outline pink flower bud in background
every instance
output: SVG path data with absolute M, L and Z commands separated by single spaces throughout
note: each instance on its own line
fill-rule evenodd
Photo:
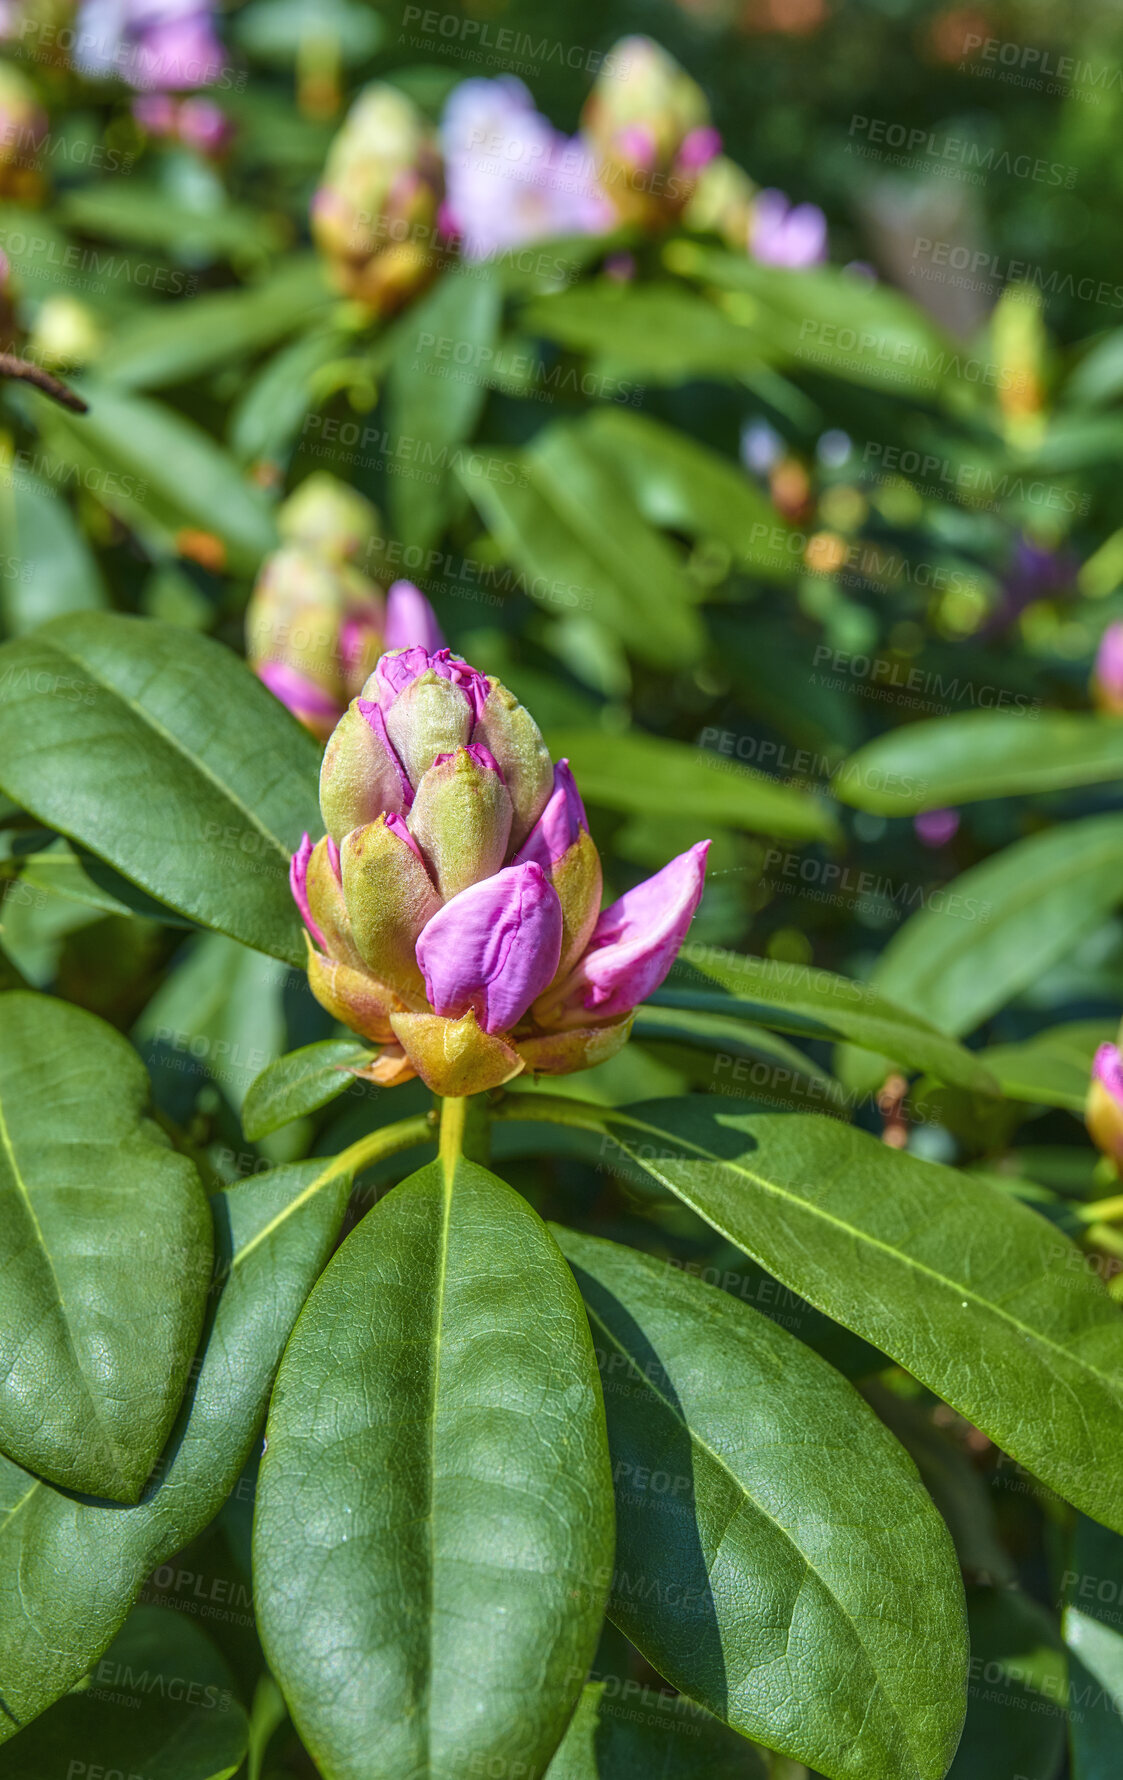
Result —
M 440 631 L 428 602 L 411 583 L 397 582 L 389 598 L 354 565 L 359 558 L 377 557 L 382 547 L 380 516 L 362 495 L 326 474 L 311 476 L 285 501 L 278 514 L 278 528 L 286 543 L 263 562 L 246 614 L 247 658 L 262 680 L 313 733 L 325 740 L 341 719 L 349 701 L 359 693 L 387 644 L 391 627 L 397 646 L 416 641 L 424 649 L 441 644 Z
M 619 222 L 637 224 L 651 231 L 663 230 L 679 216 L 690 201 L 700 174 L 719 154 L 722 140 L 710 120 L 707 102 L 700 88 L 662 47 L 646 36 L 636 35 L 621 40 L 612 49 L 582 111 L 581 128 L 590 145 L 599 181 Z
M 949 843 L 958 831 L 960 824 L 960 816 L 957 810 L 949 808 L 924 812 L 914 817 L 914 830 L 924 846 L 938 848 Z
M 368 1074 L 387 1085 L 419 1075 L 435 1093 L 461 1096 L 498 1086 L 520 1072 L 567 1073 L 605 1059 L 626 1041 L 634 1008 L 666 976 L 701 896 L 708 842 L 700 844 L 600 914 L 601 867 L 578 790 L 566 761 L 553 766 L 535 721 L 506 688 L 443 648 L 415 646 L 384 654 L 328 740 L 319 790 L 327 836 L 314 848 L 307 836 L 293 862 L 293 892 L 309 935 L 309 981 L 315 995 L 338 1019 L 384 1047 Z
M 808 203 L 793 206 L 783 192 L 767 188 L 757 193 L 753 199 L 749 232 L 749 250 L 753 258 L 765 264 L 791 268 L 803 268 L 822 263 L 827 258 L 827 225 L 825 216 L 818 207 Z
M 1091 683 L 1092 700 L 1097 710 L 1113 716 L 1123 715 L 1123 621 L 1115 621 L 1107 627 L 1101 638 L 1095 660 Z
M 1117 1045 L 1108 1042 L 1097 1049 L 1093 1063 L 1092 1076 L 1085 1108 L 1085 1123 L 1092 1141 L 1104 1155 L 1110 1157 L 1123 1173 L 1123 1055 Z

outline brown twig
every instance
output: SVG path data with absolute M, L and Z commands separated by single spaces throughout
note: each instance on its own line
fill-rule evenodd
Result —
M 70 411 L 81 414 L 88 412 L 88 403 L 67 385 L 40 366 L 8 353 L 0 353 L 0 377 L 10 377 L 29 383 Z

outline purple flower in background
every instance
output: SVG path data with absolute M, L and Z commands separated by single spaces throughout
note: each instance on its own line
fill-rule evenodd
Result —
M 825 215 L 816 205 L 805 203 L 793 206 L 785 194 L 777 189 L 763 189 L 753 199 L 749 233 L 749 252 L 760 263 L 790 268 L 802 268 L 821 263 L 827 258 L 827 225 Z
M 566 138 L 536 109 L 529 91 L 517 78 L 506 76 L 494 80 L 472 79 L 462 83 L 450 94 L 440 128 L 445 163 L 446 197 L 441 219 L 446 231 L 460 237 L 465 258 L 481 260 L 532 241 L 568 234 L 586 235 L 604 232 L 613 218 L 609 204 L 597 184 L 592 158 L 580 138 Z
M 1085 1109 L 1085 1123 L 1090 1137 L 1103 1154 L 1112 1158 L 1118 1168 L 1123 1166 L 1123 1058 L 1117 1045 L 1107 1043 L 1100 1046 L 1095 1054 Z
M 1004 576 L 999 603 L 982 628 L 981 634 L 991 634 L 1014 622 L 1026 608 L 1037 601 L 1065 596 L 1072 591 L 1078 566 L 1076 559 L 1069 550 L 1038 543 L 1023 534 L 1016 539 Z
M 960 824 L 960 814 L 955 808 L 943 808 L 920 813 L 914 819 L 914 829 L 923 845 L 932 848 L 939 848 L 949 843 L 958 831 Z
M 223 50 L 214 30 L 213 9 L 208 0 L 84 0 L 78 16 L 75 37 L 75 65 L 86 75 L 106 77 L 115 74 L 139 91 L 181 90 L 207 86 L 217 78 L 223 65 Z
M 132 102 L 132 113 L 149 136 L 156 139 L 178 141 L 208 155 L 219 155 L 228 145 L 233 134 L 233 125 L 224 112 L 210 100 L 199 98 L 177 99 L 167 92 L 151 92 L 142 95 Z

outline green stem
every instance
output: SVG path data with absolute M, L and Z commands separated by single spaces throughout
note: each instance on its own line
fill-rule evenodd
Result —
M 1076 1207 L 1076 1216 L 1087 1223 L 1100 1222 L 1107 1223 L 1113 1221 L 1123 1214 L 1123 1195 L 1118 1195 L 1090 1203 Z
M 461 1157 L 486 1165 L 490 1158 L 490 1110 L 486 1095 L 444 1098 L 439 1100 L 440 1122 L 439 1156 L 446 1178 L 450 1179 Z
M 498 1120 L 513 1121 L 546 1122 L 601 1133 L 605 1130 L 606 1116 L 609 1112 L 618 1123 L 637 1124 L 616 1110 L 555 1095 L 524 1093 L 504 1096 L 492 1109 L 492 1116 Z
M 346 1173 L 353 1177 L 362 1169 L 398 1152 L 416 1145 L 434 1141 L 435 1135 L 434 1125 L 429 1115 L 423 1114 L 406 1119 L 368 1134 L 334 1158 L 333 1174 Z

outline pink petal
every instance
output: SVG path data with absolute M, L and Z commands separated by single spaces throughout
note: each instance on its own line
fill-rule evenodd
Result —
M 1096 679 L 1105 692 L 1116 698 L 1123 698 L 1123 621 L 1116 621 L 1107 627 L 1102 636 L 1097 652 L 1094 671 Z
M 575 842 L 582 831 L 588 829 L 588 822 L 581 797 L 566 759 L 562 759 L 554 765 L 554 787 L 540 817 L 516 856 L 515 864 L 533 861 L 549 872 Z
M 703 168 L 721 152 L 722 140 L 720 132 L 712 126 L 701 126 L 687 133 L 683 141 L 677 158 L 679 167 L 688 172 L 696 172 Z
M 360 670 L 367 649 L 372 639 L 378 637 L 382 630 L 381 614 L 376 610 L 369 613 L 356 613 L 344 619 L 340 627 L 339 636 L 340 654 L 345 675 L 350 677 Z
M 398 580 L 390 587 L 387 597 L 384 641 L 387 650 L 403 648 L 419 645 L 432 654 L 444 647 L 444 639 L 429 601 L 414 584 L 406 580 Z
M 404 818 L 399 813 L 388 813 L 384 819 L 384 825 L 386 829 L 407 844 L 416 857 L 424 863 L 420 849 Z
M 472 1007 L 482 1028 L 490 1033 L 511 1029 L 553 977 L 560 957 L 563 925 L 560 901 L 538 863 L 529 862 L 506 868 L 460 892 L 432 917 L 417 941 L 416 957 L 425 979 L 427 997 L 436 1013 L 458 1019 Z
M 342 714 L 342 707 L 317 684 L 286 664 L 275 662 L 263 662 L 255 670 L 262 683 L 301 721 L 314 722 L 320 719 L 335 723 Z
M 664 980 L 678 952 L 702 896 L 709 841 L 696 844 L 601 913 L 587 949 L 560 994 L 571 1006 L 578 1003 L 601 1019 L 622 1016 L 653 992 Z
M 307 895 L 306 884 L 308 867 L 314 845 L 306 832 L 300 846 L 290 862 L 290 887 L 305 924 L 317 947 L 326 954 L 328 949 L 324 937 L 312 917 Z M 338 875 L 338 853 L 334 854 L 332 864 Z
M 470 705 L 474 723 L 479 721 L 489 689 L 487 678 L 468 664 L 453 656 L 450 650 L 443 648 L 431 653 L 417 644 L 394 654 L 385 654 L 376 666 L 375 673 L 379 704 L 385 712 L 409 685 L 427 670 L 431 670 L 459 687 Z
M 1101 1082 L 1118 1106 L 1123 1107 L 1123 1055 L 1118 1047 L 1111 1043 L 1105 1043 L 1097 1049 L 1093 1062 L 1093 1078 Z
M 411 807 L 414 795 L 413 787 L 388 734 L 382 710 L 376 702 L 360 698 L 357 700 L 359 711 L 384 748 L 390 767 L 398 778 L 403 806 L 407 810 Z

